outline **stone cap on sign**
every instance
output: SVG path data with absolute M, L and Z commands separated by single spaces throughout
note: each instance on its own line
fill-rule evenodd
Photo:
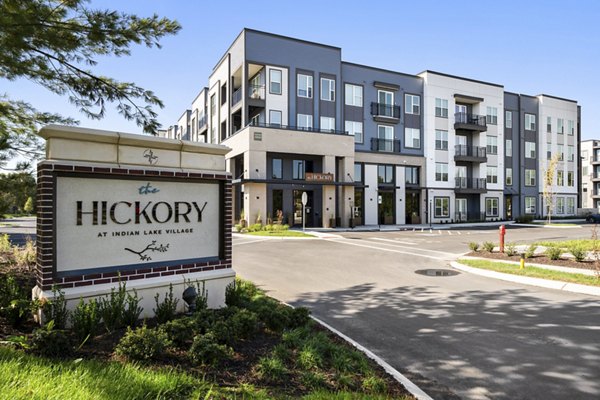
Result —
M 38 134 L 47 141 L 46 148 L 46 160 L 60 160 L 123 165 L 133 165 L 151 167 L 158 167 L 225 171 L 225 154 L 231 150 L 226 146 L 162 138 L 144 135 L 69 126 L 55 125 L 49 125 L 42 128 Z

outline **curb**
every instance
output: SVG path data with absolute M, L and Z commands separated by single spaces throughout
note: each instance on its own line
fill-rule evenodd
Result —
M 579 269 L 571 267 L 566 267 L 526 262 L 526 265 L 543 269 L 551 270 L 561 272 L 591 276 L 596 276 L 596 272 L 591 269 Z M 477 257 L 464 255 L 461 257 L 466 259 L 481 260 L 486 260 L 518 266 L 520 262 L 510 260 L 494 259 L 483 257 Z
M 404 386 L 406 390 L 419 400 L 433 400 L 433 398 L 428 395 L 421 389 L 419 387 L 381 358 L 368 349 L 341 332 L 319 319 L 311 315 L 311 318 L 321 325 L 346 341 L 363 353 L 369 358 L 373 360 L 395 379 Z
M 320 237 L 297 237 L 289 236 L 291 237 L 279 236 L 267 236 L 253 235 L 249 235 L 242 233 L 232 232 L 232 237 L 239 237 L 250 238 L 262 241 L 263 239 L 266 240 L 313 240 L 320 239 Z
M 600 287 L 596 287 L 560 281 L 549 280 L 540 278 L 525 277 L 471 267 L 453 261 L 449 264 L 454 268 L 466 272 L 478 275 L 501 280 L 528 285 L 582 294 L 596 296 L 600 296 Z

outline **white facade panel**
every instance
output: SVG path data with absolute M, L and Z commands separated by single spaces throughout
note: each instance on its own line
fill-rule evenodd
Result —
M 378 184 L 377 165 L 371 164 L 365 164 L 364 169 L 364 181 L 366 186 L 364 200 L 364 225 L 376 225 L 378 222 Z

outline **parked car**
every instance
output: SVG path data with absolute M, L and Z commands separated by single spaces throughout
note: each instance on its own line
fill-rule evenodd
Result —
M 590 223 L 600 223 L 600 214 L 596 213 L 592 214 L 590 214 L 586 217 L 586 221 Z

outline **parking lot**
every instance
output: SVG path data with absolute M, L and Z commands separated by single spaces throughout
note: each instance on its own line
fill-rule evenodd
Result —
M 385 232 L 344 232 L 322 239 L 267 239 L 254 236 L 236 236 L 234 240 L 234 267 L 241 277 L 254 281 L 276 298 L 293 304 L 308 306 L 316 316 L 373 351 L 420 386 L 435 399 L 597 399 L 600 395 L 600 305 L 598 298 L 489 279 L 464 273 L 440 277 L 419 274 L 422 269 L 449 268 L 448 263 L 468 251 L 468 242 L 498 241 L 498 228 L 471 228 L 462 229 Z M 584 225 L 574 228 L 534 228 L 508 227 L 506 242 L 530 243 L 539 240 L 561 240 L 591 237 L 592 225 Z

